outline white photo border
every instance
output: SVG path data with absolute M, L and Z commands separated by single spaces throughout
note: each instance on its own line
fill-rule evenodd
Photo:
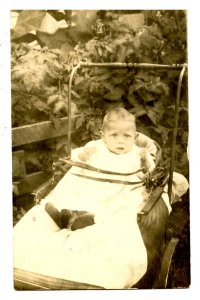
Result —
M 189 147 L 190 181 L 191 241 L 191 287 L 187 289 L 161 290 L 142 290 L 86 291 L 51 291 L 47 294 L 49 299 L 54 299 L 57 297 L 64 299 L 69 296 L 71 300 L 77 297 L 91 299 L 100 299 L 103 297 L 113 297 L 113 299 L 124 297 L 130 298 L 154 300 L 159 299 L 172 299 L 173 296 L 182 300 L 197 296 L 198 298 L 199 290 L 199 283 L 198 272 L 200 267 L 199 234 L 198 236 L 200 218 L 199 213 L 200 201 L 197 196 L 199 183 L 199 161 L 198 124 L 200 108 L 199 107 L 200 100 L 198 95 L 199 89 L 199 55 L 200 51 L 199 46 L 199 16 L 198 1 L 194 0 L 186 1 L 142 1 L 142 3 L 131 3 L 127 0 L 121 1 L 111 1 L 102 0 L 96 3 L 98 1 L 74 1 L 67 3 L 69 1 L 58 1 L 53 2 L 37 0 L 30 2 L 17 0 L 15 4 L 14 1 L 5 1 L 0 11 L 0 97 L 0 184 L 3 193 L 1 194 L 0 207 L 1 214 L 0 221 L 1 234 L 0 251 L 0 299 L 32 299 L 35 295 L 43 300 L 44 292 L 29 292 L 15 291 L 13 287 L 13 268 L 12 225 L 12 170 L 11 139 L 11 108 L 10 101 L 11 97 L 10 78 L 10 10 L 15 9 L 112 9 L 168 9 L 187 10 L 188 14 L 188 53 L 189 75 Z

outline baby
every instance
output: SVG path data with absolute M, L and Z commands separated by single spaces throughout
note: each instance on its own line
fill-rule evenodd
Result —
M 19 269 L 69 280 L 75 282 L 82 282 L 104 287 L 108 289 L 117 289 L 128 288 L 139 281 L 152 263 L 161 248 L 160 244 L 168 217 L 168 211 L 162 196 L 154 206 L 150 214 L 142 216 L 138 223 L 138 214 L 144 206 L 146 188 L 143 184 L 143 175 L 142 168 L 151 171 L 154 167 L 154 157 L 157 150 L 153 141 L 146 137 L 136 133 L 135 118 L 126 110 L 120 108 L 109 111 L 103 121 L 101 139 L 87 143 L 84 147 L 78 148 L 72 151 L 71 161 L 77 162 L 63 177 L 52 191 L 37 205 L 29 211 L 15 227 L 14 244 L 14 266 Z M 47 213 L 53 218 L 56 223 L 52 222 Z M 180 191 L 185 192 L 180 180 L 181 187 Z M 85 164 L 85 168 L 79 167 Z M 60 231 L 59 228 L 67 228 Z
M 101 139 L 87 143 L 84 147 L 78 148 L 72 151 L 72 160 L 74 161 L 87 163 L 89 165 L 110 173 L 103 172 L 95 173 L 91 170 L 81 169 L 73 166 L 68 173 L 77 178 L 72 180 L 72 185 L 76 191 L 72 192 L 68 189 L 69 192 L 67 196 L 66 205 L 63 200 L 61 204 L 55 201 L 48 201 L 45 206 L 45 210 L 54 220 L 60 228 L 66 228 L 70 224 L 72 230 L 94 224 L 94 217 L 96 212 L 101 211 L 106 212 L 106 208 L 111 211 L 112 203 L 111 199 L 120 199 L 123 197 L 121 185 L 129 180 L 135 181 L 141 185 L 141 178 L 144 172 L 151 171 L 154 167 L 154 158 L 156 154 L 157 148 L 153 141 L 149 138 L 136 132 L 136 126 L 134 116 L 126 110 L 122 108 L 115 108 L 107 113 L 104 118 L 101 135 Z M 64 189 L 60 188 L 60 195 L 65 200 Z M 58 183 L 66 189 L 69 182 L 65 184 Z M 129 192 L 133 187 L 127 186 Z M 110 183 L 105 183 L 105 177 L 108 182 Z M 139 169 L 140 172 L 135 175 Z M 52 195 L 52 199 L 56 197 Z M 53 205 L 57 203 L 56 207 Z M 143 168 L 143 172 L 140 171 Z M 80 191 L 78 196 L 78 190 Z

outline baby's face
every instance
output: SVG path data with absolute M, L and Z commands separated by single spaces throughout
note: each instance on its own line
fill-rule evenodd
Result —
M 109 124 L 109 128 L 106 127 L 103 133 L 102 134 L 102 138 L 105 143 L 110 151 L 116 154 L 123 154 L 128 152 L 131 150 L 134 143 L 135 139 L 136 132 L 132 123 L 128 121 L 119 121 L 117 122 L 113 122 Z

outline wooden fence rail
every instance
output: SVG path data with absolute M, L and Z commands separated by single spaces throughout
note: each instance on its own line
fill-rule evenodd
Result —
M 37 123 L 32 124 L 14 128 L 12 128 L 12 147 L 14 147 L 24 145 L 30 143 L 37 142 L 48 139 L 65 135 L 67 135 L 68 125 L 68 117 L 64 117 L 59 120 L 59 126 L 55 127 L 55 126 L 52 121 L 48 121 Z M 72 117 L 72 133 L 73 131 L 74 125 L 76 120 L 78 116 L 74 117 Z
M 42 184 L 50 178 L 50 174 L 41 171 L 30 174 L 26 174 L 25 157 L 25 151 L 22 149 L 15 149 L 15 147 L 20 147 L 24 145 L 45 140 L 53 138 L 60 137 L 67 135 L 68 125 L 68 118 L 64 117 L 59 120 L 59 126 L 55 127 L 52 121 L 46 121 L 29 125 L 12 128 L 12 146 L 13 150 L 12 155 L 12 165 L 13 187 L 14 195 L 21 196 L 25 194 L 30 193 L 37 187 Z M 75 130 L 75 123 L 79 115 L 72 117 L 72 132 L 76 131 Z

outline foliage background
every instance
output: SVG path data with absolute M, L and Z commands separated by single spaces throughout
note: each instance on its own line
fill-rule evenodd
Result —
M 16 127 L 46 120 L 52 120 L 55 126 L 59 126 L 59 118 L 67 115 L 67 96 L 69 75 L 73 67 L 81 61 L 88 62 L 141 62 L 167 64 L 187 62 L 187 28 L 186 13 L 182 11 L 133 11 L 129 10 L 85 11 L 29 11 L 12 12 L 18 15 L 17 24 L 13 26 L 11 43 L 12 57 L 11 67 L 12 73 L 12 126 Z M 81 69 L 75 77 L 73 84 L 72 115 L 81 114 L 75 125 L 77 132 L 73 137 L 73 147 L 81 146 L 89 140 L 98 138 L 101 125 L 102 117 L 109 108 L 119 106 L 124 107 L 136 116 L 138 131 L 143 132 L 157 141 L 163 149 L 163 159 L 167 165 L 169 161 L 177 83 L 179 72 L 175 71 L 162 71 L 122 69 L 95 69 Z M 63 137 L 36 144 L 26 146 L 26 155 L 27 171 L 50 170 L 52 161 L 58 157 L 66 154 L 67 137 Z M 187 145 L 188 135 L 188 117 L 187 76 L 185 76 L 182 89 L 176 153 L 175 170 L 188 177 Z

